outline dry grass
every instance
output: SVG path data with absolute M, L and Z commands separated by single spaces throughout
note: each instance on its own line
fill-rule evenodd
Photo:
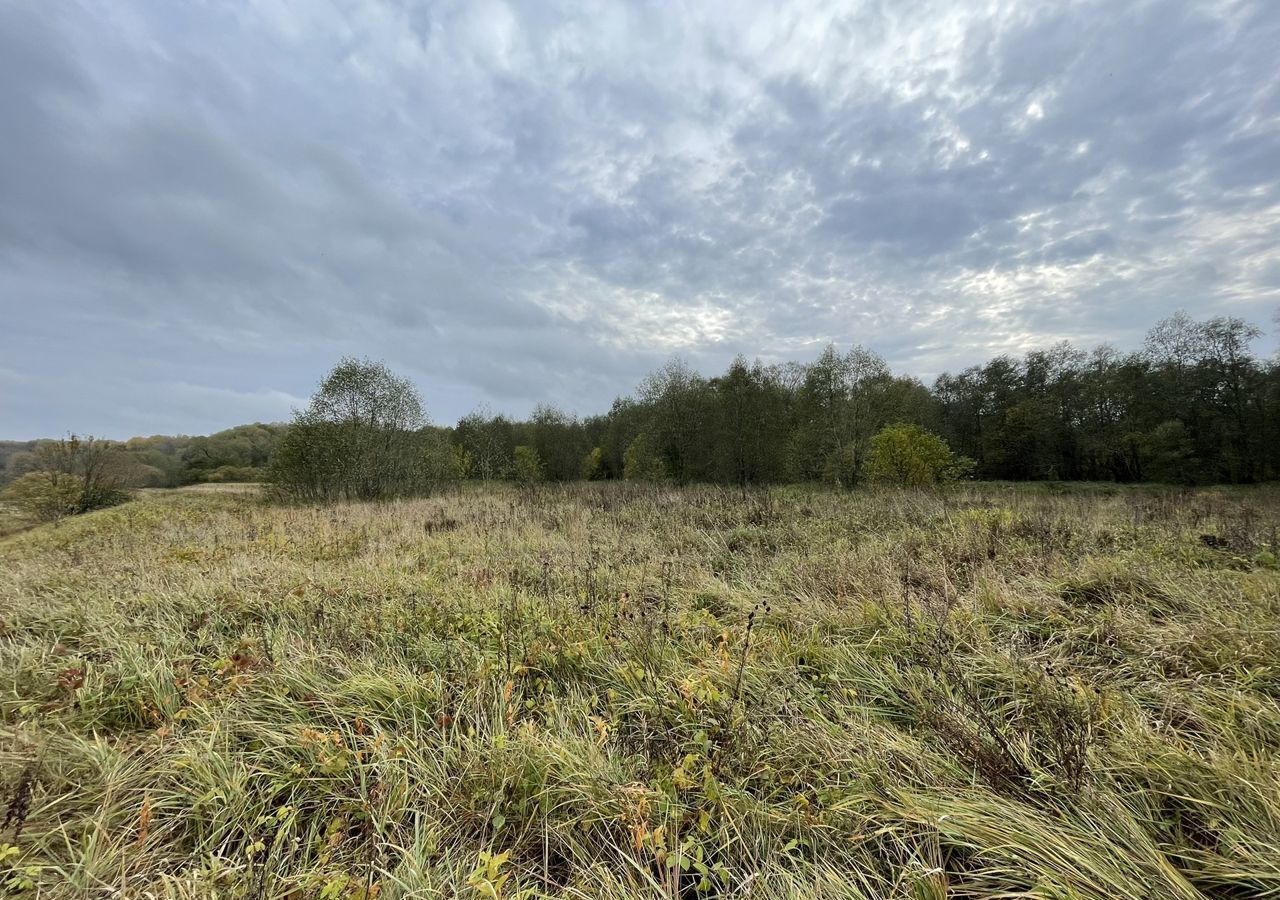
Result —
M 279 508 L 238 492 L 166 493 L 0 541 L 0 774 L 5 781 L 2 868 L 10 890 L 51 897 L 1011 897 L 1280 897 L 1280 576 L 1274 561 L 1280 494 L 1270 488 L 1231 492 L 977 486 L 930 494 L 646 489 L 619 484 L 520 491 L 494 488 L 409 503 Z
M 23 512 L 13 504 L 0 499 L 0 538 L 10 534 L 25 530 L 31 526 L 22 513 Z

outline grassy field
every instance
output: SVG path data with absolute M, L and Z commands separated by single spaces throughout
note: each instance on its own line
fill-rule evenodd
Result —
M 494 488 L 411 502 L 315 508 L 269 506 L 250 492 L 150 493 L 124 506 L 0 539 L 0 877 L 10 893 L 54 897 L 757 897 L 1255 898 L 1280 895 L 1280 491 L 967 486 L 937 493 L 679 490 L 613 484 L 527 490 Z

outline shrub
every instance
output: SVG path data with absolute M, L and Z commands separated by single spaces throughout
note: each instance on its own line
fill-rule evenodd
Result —
M 305 500 L 382 499 L 422 492 L 427 486 L 422 476 L 421 435 L 417 432 L 427 422 L 418 393 L 407 380 L 395 376 L 384 364 L 345 358 L 324 379 L 307 409 L 296 414 L 293 423 L 272 457 L 270 480 L 283 495 Z
M 826 457 L 822 470 L 822 481 L 837 487 L 851 488 L 855 486 L 858 481 L 860 467 L 858 462 L 857 449 L 853 444 L 848 444 L 834 450 Z
M 660 481 L 666 477 L 666 470 L 662 460 L 654 448 L 652 439 L 646 434 L 641 434 L 632 441 L 624 453 L 624 479 L 642 481 Z
M 583 480 L 598 480 L 604 476 L 603 448 L 595 447 L 583 457 L 580 467 L 580 475 Z
M 77 513 L 84 482 L 73 476 L 58 477 L 55 473 L 43 472 L 30 472 L 20 477 L 6 487 L 3 497 L 17 506 L 26 517 L 39 521 L 51 521 Z
M 967 460 L 955 457 L 945 442 L 939 437 L 916 425 L 900 424 L 886 427 L 872 437 L 864 467 L 866 475 L 875 482 L 908 486 L 921 486 L 956 480 L 964 474 L 971 465 Z
M 440 434 L 430 434 L 423 438 L 420 462 L 420 477 L 426 488 L 433 489 L 461 481 L 468 475 L 469 459 L 464 450 Z
M 118 455 L 110 443 L 90 437 L 82 438 L 72 433 L 65 439 L 41 443 L 32 453 L 31 470 L 7 486 L 5 495 L 26 517 L 39 521 L 53 521 L 61 518 L 115 505 L 128 498 L 120 488 L 122 481 Z
M 542 461 L 536 449 L 524 445 L 515 447 L 514 454 L 514 476 L 517 481 L 523 484 L 532 484 L 544 480 L 545 474 Z

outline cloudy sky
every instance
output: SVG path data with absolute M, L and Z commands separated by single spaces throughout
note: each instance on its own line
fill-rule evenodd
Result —
M 740 352 L 769 361 L 813 359 L 825 343 L 869 345 L 900 370 L 925 376 L 1062 339 L 1134 347 L 1150 324 L 1180 307 L 1197 316 L 1237 314 L 1269 327 L 1280 302 L 1280 7 L 1276 0 L 736 2 L 589 3 L 397 0 L 0 0 L 0 437 L 24 438 L 75 430 L 113 436 L 214 430 L 244 421 L 285 419 L 341 355 L 373 356 L 416 380 L 436 421 L 450 422 L 477 405 L 521 415 L 542 399 L 582 413 L 598 411 L 673 354 L 710 373 Z

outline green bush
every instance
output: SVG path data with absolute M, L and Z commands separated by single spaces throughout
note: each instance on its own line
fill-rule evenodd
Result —
M 124 502 L 129 496 L 121 490 L 124 469 L 118 445 L 98 439 L 71 434 L 65 439 L 41 442 L 31 454 L 29 471 L 8 485 L 3 495 L 26 517 L 36 521 L 51 521 Z
M 75 476 L 55 477 L 55 473 L 41 472 L 31 472 L 19 477 L 6 488 L 3 495 L 5 499 L 13 503 L 26 517 L 39 521 L 51 521 L 76 513 L 83 487 L 83 481 Z
M 514 451 L 514 476 L 517 481 L 524 484 L 531 484 L 545 480 L 545 470 L 541 459 L 538 453 L 534 448 L 527 446 L 517 446 Z
M 299 412 L 271 459 L 270 480 L 280 494 L 295 499 L 314 501 L 385 499 L 422 493 L 430 488 L 423 476 L 422 431 L 427 422 L 419 395 L 407 380 L 395 376 L 384 364 L 345 358 L 326 377 L 306 410 Z
M 857 452 L 857 448 L 851 444 L 847 444 L 830 452 L 824 461 L 821 474 L 823 482 L 837 487 L 852 488 L 858 483 L 860 473 Z
M 604 477 L 603 450 L 599 447 L 595 447 L 583 457 L 580 467 L 580 475 L 583 480 L 597 480 Z
M 434 488 L 458 482 L 468 476 L 469 460 L 464 450 L 441 435 L 431 434 L 424 437 L 420 463 L 420 478 L 427 487 Z
M 623 475 L 626 480 L 645 481 L 660 481 L 665 479 L 667 473 L 661 457 L 657 453 L 652 440 L 647 434 L 640 434 L 629 444 L 624 454 L 624 470 Z
M 885 427 L 871 439 L 864 470 L 868 478 L 877 483 L 907 486 L 922 486 L 951 481 L 963 476 L 971 469 L 972 463 L 965 459 L 956 457 L 941 438 L 916 425 L 900 424 Z
M 54 521 L 61 518 L 119 504 L 127 499 L 127 494 L 113 488 L 91 489 L 82 476 L 64 473 L 39 471 L 23 475 L 7 486 L 1 496 L 13 504 L 27 518 L 40 522 Z

